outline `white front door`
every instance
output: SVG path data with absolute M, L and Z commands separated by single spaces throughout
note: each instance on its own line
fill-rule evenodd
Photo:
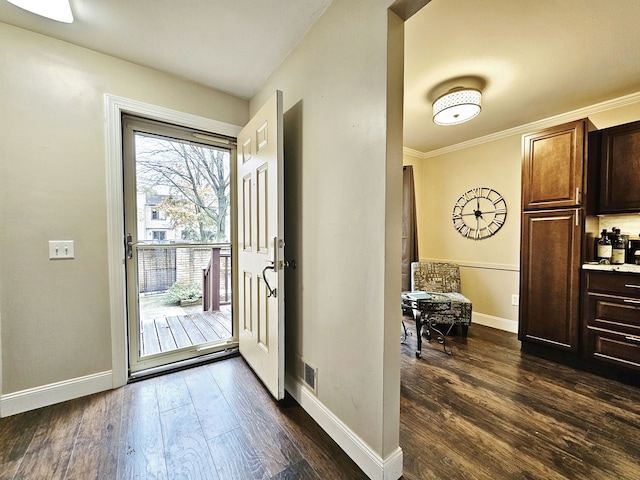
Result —
M 248 123 L 238 136 L 237 156 L 238 238 L 238 308 L 240 352 L 271 393 L 277 399 L 284 399 L 284 272 L 283 121 L 283 92 L 277 91 Z

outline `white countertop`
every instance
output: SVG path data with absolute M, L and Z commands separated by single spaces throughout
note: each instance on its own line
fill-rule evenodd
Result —
M 582 268 L 586 270 L 609 271 L 619 272 L 636 273 L 640 274 L 640 265 L 628 264 L 601 264 L 593 262 L 582 264 Z

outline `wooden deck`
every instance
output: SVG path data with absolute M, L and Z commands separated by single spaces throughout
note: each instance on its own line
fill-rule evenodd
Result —
M 210 312 L 194 311 L 173 315 L 158 315 L 142 320 L 140 341 L 141 349 L 141 356 L 146 356 L 210 342 L 232 338 L 232 324 L 230 306 L 222 306 L 220 311 Z

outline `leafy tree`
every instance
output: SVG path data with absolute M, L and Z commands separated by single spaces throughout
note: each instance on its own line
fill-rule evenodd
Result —
M 136 139 L 136 157 L 138 188 L 154 191 L 159 191 L 161 187 L 170 194 L 156 207 L 165 213 L 174 228 L 182 229 L 183 240 L 206 243 L 211 241 L 228 242 L 228 222 L 230 189 L 229 152 L 212 147 L 153 137 L 137 134 Z

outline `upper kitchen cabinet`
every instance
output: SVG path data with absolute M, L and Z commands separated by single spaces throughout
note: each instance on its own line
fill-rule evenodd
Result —
M 528 135 L 523 136 L 523 152 L 522 205 L 524 210 L 534 210 L 554 208 L 579 207 L 583 205 L 586 183 L 585 176 L 588 132 L 592 127 L 588 119 L 584 119 L 553 127 Z
M 601 142 L 600 158 L 601 164 L 599 213 L 623 213 L 640 211 L 640 121 L 600 130 Z

